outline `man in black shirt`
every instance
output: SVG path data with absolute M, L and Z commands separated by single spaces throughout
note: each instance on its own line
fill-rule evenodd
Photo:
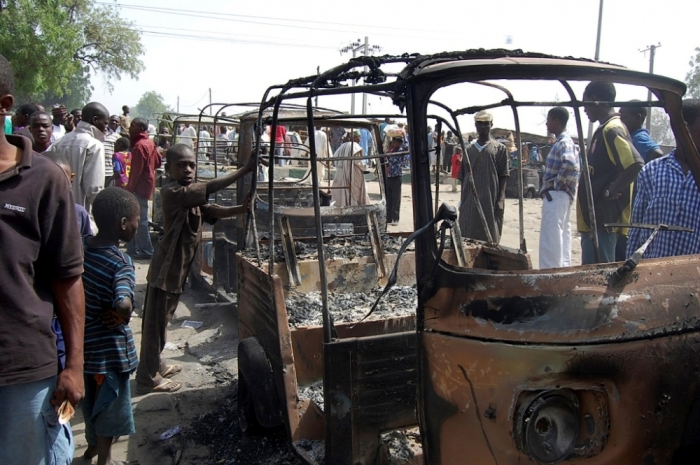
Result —
M 63 170 L 49 159 L 33 152 L 29 138 L 4 134 L 4 121 L 13 104 L 13 75 L 8 61 L 0 54 L 0 192 L 0 244 L 4 245 L 0 258 L 0 344 L 0 464 L 41 463 L 69 464 L 72 459 L 74 445 L 69 424 L 59 422 L 58 413 L 78 404 L 83 396 L 83 335 L 85 306 L 82 282 L 82 249 L 70 183 Z M 64 334 L 66 347 L 66 368 L 59 374 L 56 338 L 51 328 L 55 313 L 58 317 Z

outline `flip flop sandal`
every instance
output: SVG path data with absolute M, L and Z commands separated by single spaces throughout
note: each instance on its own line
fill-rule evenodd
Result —
M 144 388 L 138 385 L 136 389 L 137 394 L 142 395 L 161 392 L 167 393 L 171 393 L 179 390 L 182 385 L 169 379 L 164 379 L 160 384 L 154 387 Z
M 167 378 L 169 378 L 178 374 L 182 371 L 182 366 L 180 365 L 168 365 L 170 366 L 166 366 L 166 368 L 165 372 L 161 373 L 160 373 L 162 377 Z

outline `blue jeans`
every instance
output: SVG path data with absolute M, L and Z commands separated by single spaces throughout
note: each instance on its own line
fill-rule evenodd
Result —
M 148 220 L 148 199 L 135 194 L 140 206 L 140 216 L 138 229 L 133 239 L 127 243 L 127 253 L 131 256 L 151 256 L 154 252 L 150 236 Z
M 615 251 L 618 234 L 614 232 L 611 233 L 603 231 L 598 231 L 599 252 L 600 260 L 596 263 L 593 240 L 589 233 L 581 232 L 582 264 L 584 265 L 598 263 L 606 263 L 615 262 Z
M 53 405 L 49 402 L 56 386 L 57 377 L 55 376 L 40 381 L 6 386 L 0 386 L 0 464 L 65 465 L 71 465 L 75 448 L 70 425 L 60 425 Z

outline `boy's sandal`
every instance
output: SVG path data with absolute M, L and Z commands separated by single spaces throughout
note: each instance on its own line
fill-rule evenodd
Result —
M 157 392 L 165 393 L 169 393 L 177 391 L 181 388 L 182 385 L 169 379 L 164 379 L 160 384 L 154 387 L 148 388 L 143 388 L 137 384 L 136 392 L 141 395 L 151 393 L 159 393 Z
M 182 367 L 183 366 L 174 364 L 175 365 L 170 365 L 166 366 L 166 368 L 165 372 L 159 374 L 165 378 L 169 378 L 180 373 L 182 371 Z

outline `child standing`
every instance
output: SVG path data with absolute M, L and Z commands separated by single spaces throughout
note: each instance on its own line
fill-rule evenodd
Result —
M 458 180 L 462 159 L 462 150 L 460 146 L 455 146 L 451 161 L 452 192 L 457 192 L 457 178 Z
M 250 157 L 245 165 L 235 172 L 206 182 L 193 183 L 196 167 L 196 157 L 190 145 L 175 144 L 166 151 L 166 170 L 174 181 L 161 188 L 162 207 L 164 219 L 164 235 L 156 247 L 152 258 L 147 277 L 148 286 L 143 307 L 142 334 L 139 368 L 136 375 L 137 393 L 158 392 L 173 392 L 180 389 L 181 384 L 168 379 L 181 371 L 182 367 L 178 365 L 166 365 L 160 356 L 166 342 L 167 326 L 175 311 L 190 267 L 200 242 L 202 220 L 212 223 L 219 218 L 225 218 L 245 213 L 249 208 L 249 197 L 242 206 L 225 207 L 207 203 L 211 194 L 234 183 L 255 168 L 254 157 Z
M 131 165 L 130 140 L 126 137 L 120 137 L 114 144 L 114 152 L 112 157 L 115 186 L 125 188 L 128 183 L 128 181 Z
M 136 369 L 138 361 L 132 333 L 128 325 L 133 308 L 135 273 L 131 258 L 119 249 L 119 240 L 126 242 L 132 239 L 138 227 L 140 208 L 136 197 L 126 190 L 109 186 L 98 194 L 93 203 L 93 215 L 99 231 L 97 235 L 84 238 L 84 269 L 83 280 L 85 291 L 86 315 L 85 319 L 84 368 L 85 397 L 81 403 L 85 421 L 85 434 L 88 446 L 83 458 L 90 460 L 97 454 L 97 465 L 111 464 L 111 446 L 117 437 L 135 433 L 131 401 L 129 376 Z

